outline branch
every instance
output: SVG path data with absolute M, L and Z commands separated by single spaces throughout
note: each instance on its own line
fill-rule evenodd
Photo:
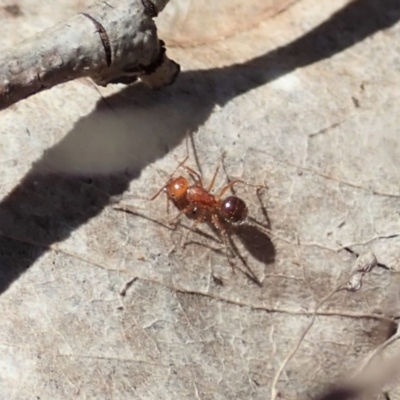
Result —
M 140 78 L 149 88 L 159 88 L 172 83 L 179 72 L 180 68 L 178 64 L 168 58 L 165 53 L 164 43 L 158 39 L 156 27 L 152 18 L 166 6 L 168 0 L 110 0 L 100 1 L 86 11 L 42 32 L 41 34 L 5 51 L 0 58 L 0 110 L 43 90 L 64 82 L 83 77 L 89 77 L 98 85 L 105 86 L 110 83 L 120 83 L 129 84 Z

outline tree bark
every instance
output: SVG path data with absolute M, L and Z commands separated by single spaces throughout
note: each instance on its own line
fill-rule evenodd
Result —
M 172 83 L 179 72 L 179 65 L 166 56 L 163 42 L 158 39 L 156 26 L 153 19 L 165 6 L 168 0 L 111 0 L 101 1 L 87 10 L 53 27 L 5 52 L 0 59 L 0 110 L 41 91 L 70 80 L 83 77 L 89 77 L 98 85 L 105 86 L 110 83 L 132 83 L 139 78 L 149 87 L 158 88 Z

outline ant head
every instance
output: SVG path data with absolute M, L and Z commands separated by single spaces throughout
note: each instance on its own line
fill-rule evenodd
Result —
M 246 204 L 243 200 L 236 196 L 230 196 L 225 199 L 222 202 L 220 210 L 220 216 L 226 221 L 233 224 L 240 224 L 244 222 L 248 214 L 248 209 Z
M 165 188 L 168 197 L 174 200 L 179 200 L 183 198 L 186 194 L 189 184 L 187 179 L 181 176 L 179 177 L 170 179 Z

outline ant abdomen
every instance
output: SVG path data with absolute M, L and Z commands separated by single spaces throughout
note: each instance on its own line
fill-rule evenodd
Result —
M 220 216 L 226 221 L 233 224 L 239 224 L 243 223 L 246 219 L 248 214 L 248 209 L 246 204 L 243 200 L 236 196 L 230 196 L 222 201 L 220 209 Z

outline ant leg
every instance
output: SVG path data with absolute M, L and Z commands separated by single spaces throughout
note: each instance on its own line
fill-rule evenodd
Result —
M 221 244 L 221 241 L 219 237 L 220 236 L 216 237 L 210 234 L 205 232 L 198 228 L 196 228 L 196 234 L 208 240 L 216 243 Z M 193 230 L 192 229 L 192 226 L 187 226 L 183 224 L 180 224 L 183 228 L 189 231 Z M 186 242 L 183 247 L 185 247 L 190 244 L 196 243 L 198 244 L 202 244 L 197 242 L 191 241 L 186 241 Z
M 196 149 L 195 143 L 194 136 L 193 132 L 188 132 L 187 136 L 190 140 L 193 154 L 197 169 L 202 177 L 202 175 L 203 175 L 201 166 L 199 160 L 198 155 Z M 187 151 L 189 155 L 188 143 L 188 139 L 187 141 Z
M 223 161 L 223 159 L 225 156 L 225 152 L 223 152 L 221 156 L 221 158 L 217 166 L 212 179 L 208 188 L 207 189 L 208 192 L 212 191 L 211 190 L 214 186 L 217 174 L 218 174 L 220 168 Z
M 187 242 L 187 239 L 190 233 L 195 231 L 197 227 L 198 224 L 204 221 L 204 217 L 203 215 L 199 215 L 188 230 L 188 231 L 185 237 L 185 242 Z
M 205 187 L 203 185 L 202 179 L 200 174 L 191 168 L 187 166 L 183 165 L 182 164 L 182 168 L 186 169 L 192 176 L 196 177 L 197 182 L 201 187 Z
M 235 184 L 240 183 L 241 183 L 247 186 L 257 188 L 258 190 L 267 188 L 267 186 L 261 185 L 256 185 L 250 184 L 243 180 L 239 179 L 236 179 L 230 182 L 222 188 L 218 196 L 218 197 L 222 197 L 226 192 L 228 189 L 232 188 Z
M 202 173 L 201 167 L 196 150 L 195 145 L 193 134 L 193 133 L 188 130 L 186 134 L 186 154 L 189 155 L 189 140 L 191 141 L 192 149 L 198 172 L 194 171 L 193 169 L 189 167 L 183 166 L 191 175 L 196 177 L 198 181 L 197 183 L 199 183 L 203 188 L 202 177 L 201 179 Z
M 196 219 L 190 228 L 190 231 L 194 231 L 196 230 L 198 225 L 204 221 L 205 219 L 203 214 L 200 214 Z
M 174 229 L 167 225 L 166 225 L 159 221 L 137 211 L 134 208 L 124 204 L 119 204 L 121 205 L 116 205 L 112 207 L 115 211 L 119 211 L 135 216 L 137 216 L 152 222 L 169 230 L 174 230 Z
M 150 201 L 152 201 L 158 197 L 165 188 L 165 185 L 161 187 L 153 196 L 148 199 Z
M 251 225 L 257 228 L 261 228 L 266 233 L 269 235 L 275 235 L 272 233 L 271 226 L 271 222 L 266 208 L 264 204 L 260 194 L 260 190 L 257 190 L 257 198 L 259 202 L 264 221 L 266 221 L 264 223 L 259 221 L 255 218 L 248 216 L 248 221 L 249 225 Z
M 260 287 L 262 287 L 262 283 L 257 277 L 248 265 L 245 259 L 241 255 L 236 246 L 230 239 L 227 232 L 216 215 L 212 215 L 212 221 L 217 230 L 220 232 L 225 248 L 226 252 L 225 253 L 227 260 L 231 267 L 234 274 L 235 272 L 235 268 L 237 268 L 243 273 L 252 281 Z M 230 250 L 240 259 L 247 271 L 242 270 L 236 266 L 229 256 L 229 250 Z
M 231 259 L 229 255 L 229 250 L 233 251 L 230 244 L 228 234 L 218 218 L 214 213 L 212 216 L 212 222 L 220 234 L 226 251 L 225 252 L 226 257 L 228 262 L 232 269 L 232 272 L 235 273 L 235 265 Z
M 186 214 L 195 209 L 195 206 L 191 205 L 189 205 L 183 209 L 175 216 L 171 219 L 169 220 L 169 224 L 172 224 L 179 219 L 182 214 Z
M 228 181 L 228 184 L 222 188 L 220 192 L 219 197 L 223 196 L 229 188 L 231 189 L 234 195 L 236 195 L 236 194 L 233 188 L 236 183 L 241 183 L 247 186 L 256 188 L 257 190 L 257 195 L 259 198 L 259 191 L 263 189 L 268 189 L 268 185 L 256 185 L 250 184 L 244 180 L 240 179 L 231 180 L 231 179 L 228 173 L 224 162 L 224 158 L 222 158 L 222 165 L 226 176 Z
M 169 221 L 170 217 L 170 200 L 167 195 L 166 197 L 165 195 L 166 203 L 166 211 L 168 219 Z
M 183 165 L 187 160 L 189 156 L 187 154 L 186 157 L 182 160 L 171 174 L 170 173 L 169 180 L 174 175 L 179 168 L 183 166 Z M 163 185 L 150 199 L 149 197 L 149 201 L 151 201 L 157 198 L 164 189 L 165 189 L 166 185 Z

